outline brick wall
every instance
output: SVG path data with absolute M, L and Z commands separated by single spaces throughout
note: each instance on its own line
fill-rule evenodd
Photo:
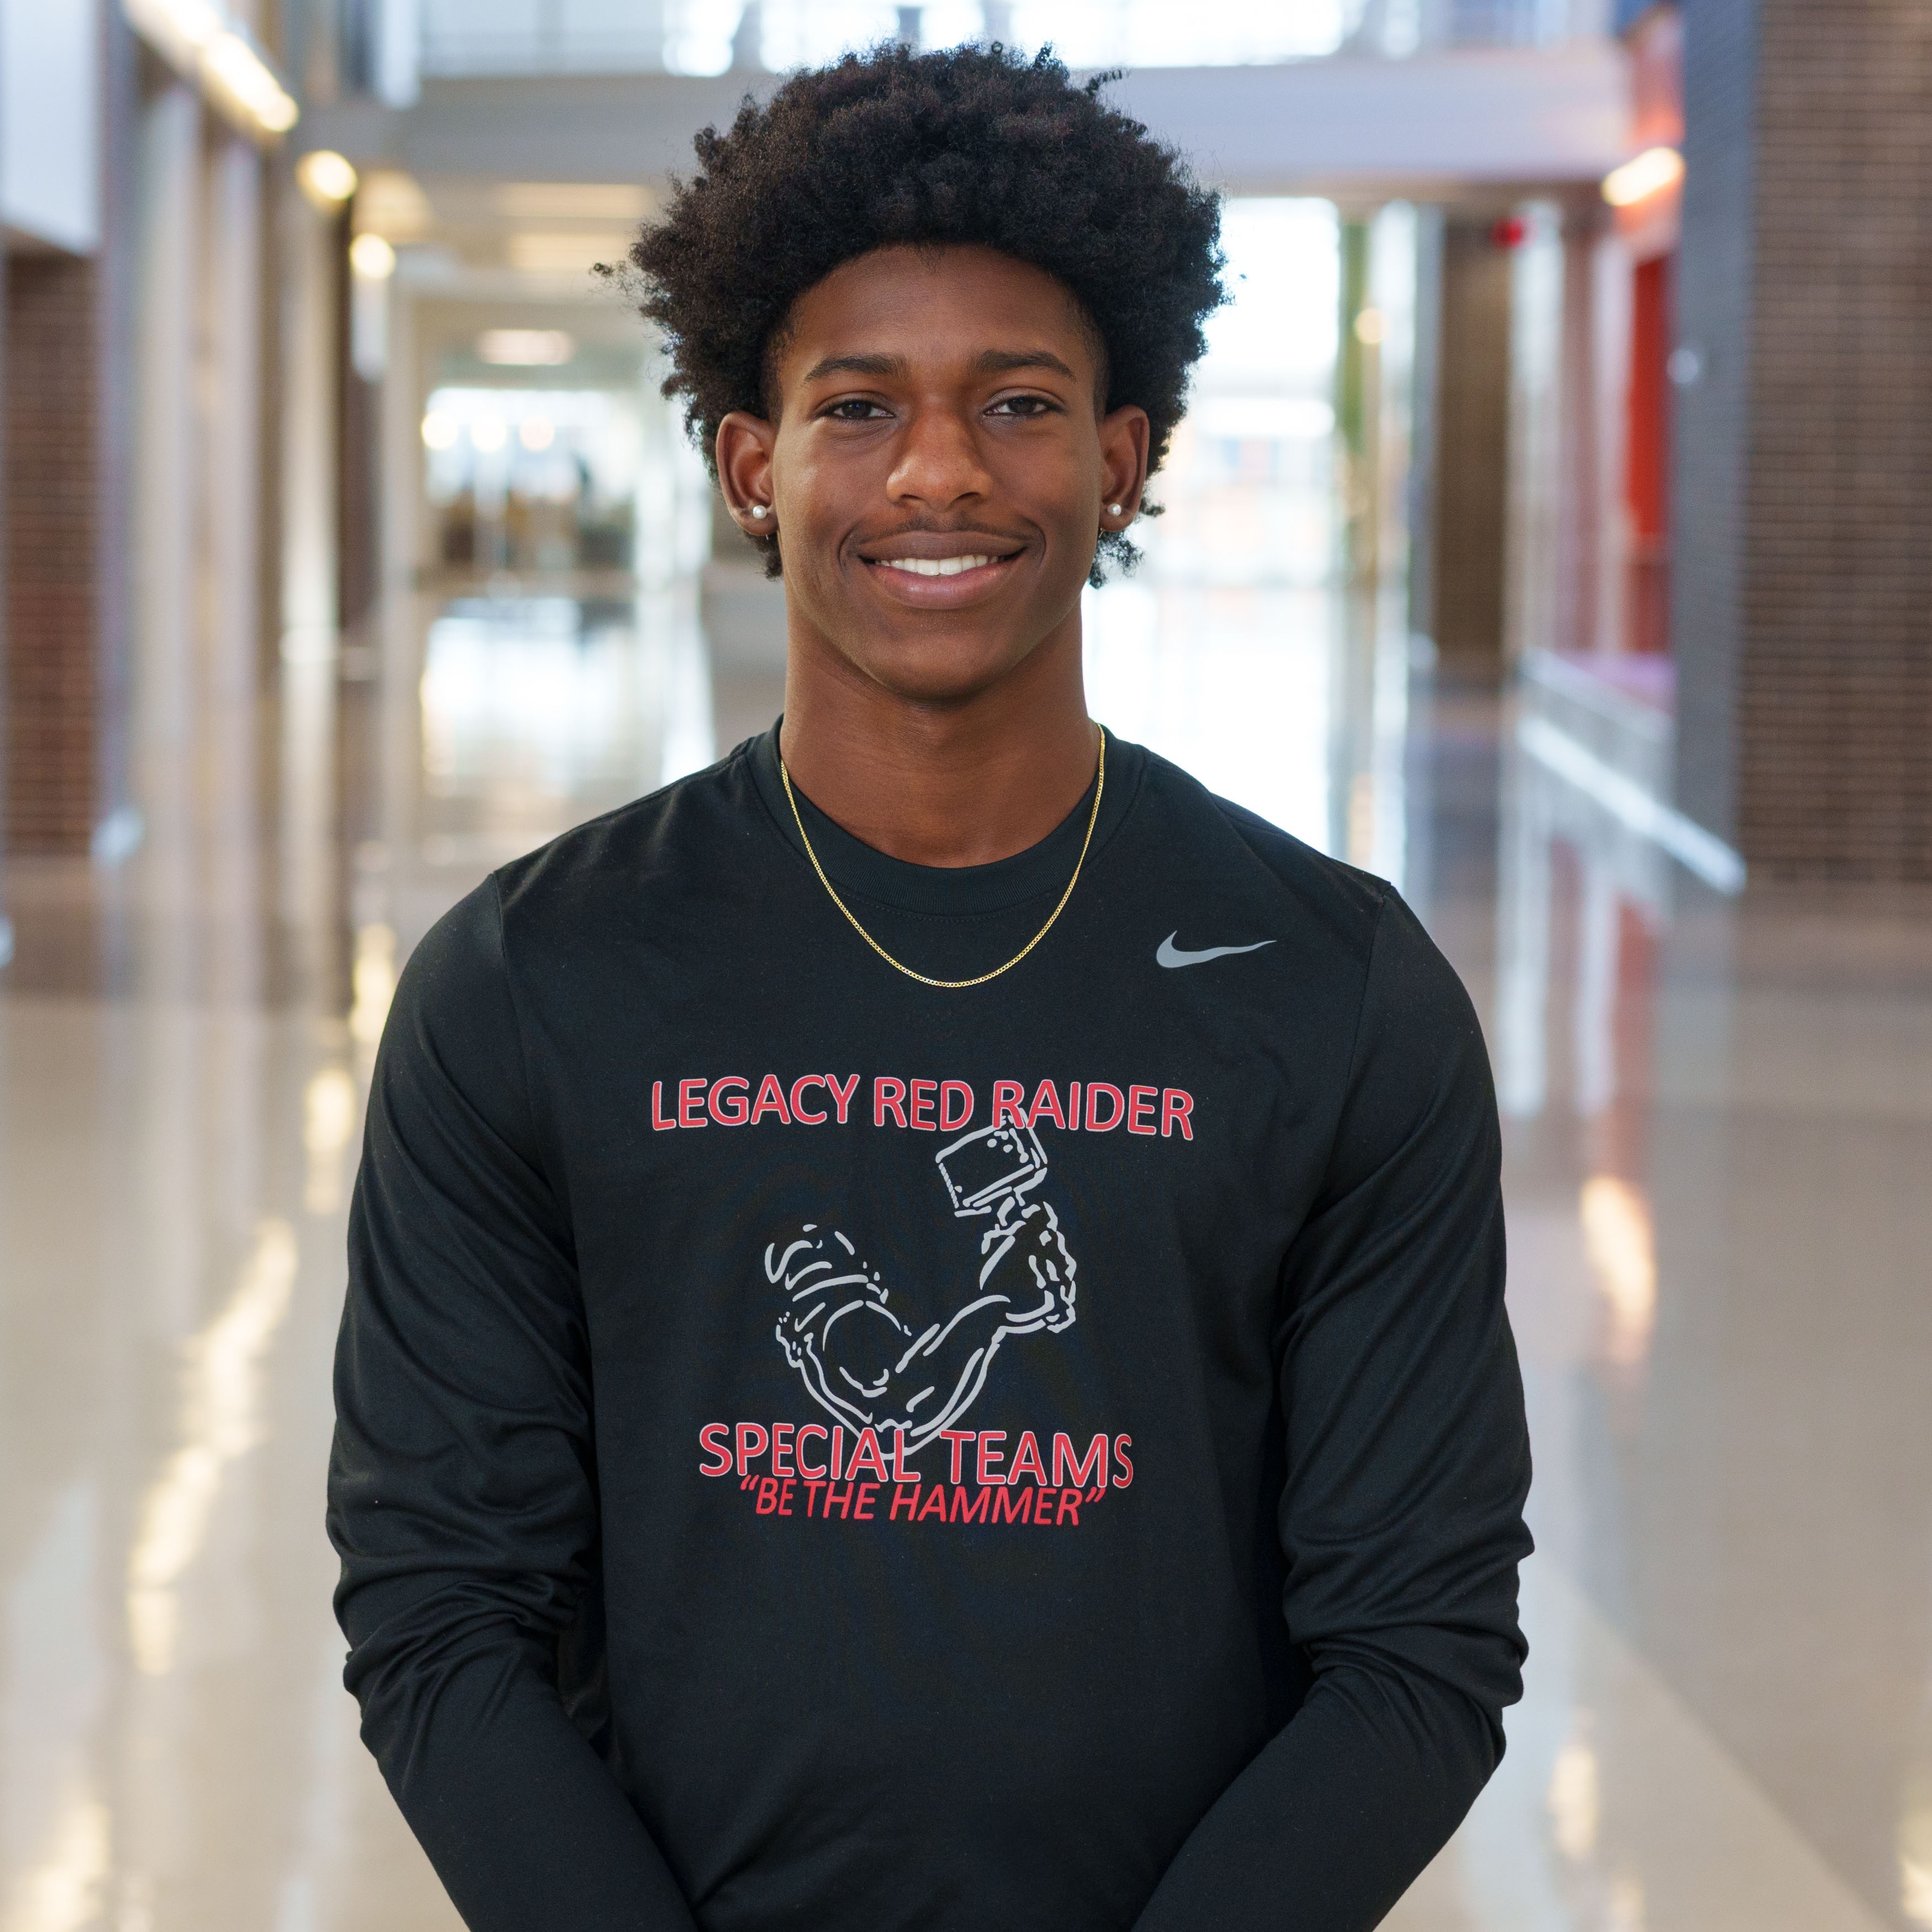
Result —
M 1760 877 L 1932 881 L 1932 14 L 1918 0 L 1702 0 L 1687 10 L 1687 178 L 1679 340 L 1698 351 L 1699 378 L 1684 393 L 1678 464 L 1676 644 L 1682 668 L 1678 796 L 1686 810 L 1738 844 Z
M 1738 819 L 1744 849 L 1774 868 L 1803 874 L 1932 880 L 1932 12 L 1919 0 L 1772 0 L 1764 7 L 1759 104 L 1758 304 L 1747 520 Z
M 56 255 L 12 255 L 5 266 L 4 373 L 6 848 L 17 854 L 85 851 L 98 814 L 99 751 L 97 734 L 99 537 L 97 267 L 93 262 Z

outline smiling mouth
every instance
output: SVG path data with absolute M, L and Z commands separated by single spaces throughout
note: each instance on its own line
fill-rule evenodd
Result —
M 947 577 L 1009 560 L 989 554 L 970 554 L 946 557 L 908 557 L 876 560 L 874 566 L 922 577 Z

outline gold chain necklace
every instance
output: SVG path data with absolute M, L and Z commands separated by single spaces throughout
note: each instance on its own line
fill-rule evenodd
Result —
M 1066 889 L 1042 927 L 1018 953 L 992 971 L 966 980 L 942 980 L 922 974 L 898 961 L 877 941 L 846 904 L 830 882 L 806 831 L 783 755 L 778 760 L 784 791 L 809 860 L 820 881 L 836 906 L 870 948 L 901 974 L 926 986 L 946 990 L 965 989 L 986 983 L 1017 966 L 1045 938 L 1066 906 L 1078 881 L 1092 838 L 1104 791 L 1106 738 L 1104 727 L 1096 727 L 1100 734 L 1094 799 L 1080 854 Z

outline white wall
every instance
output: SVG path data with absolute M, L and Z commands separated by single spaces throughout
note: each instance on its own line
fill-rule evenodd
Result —
M 98 140 L 99 22 L 93 0 L 0 0 L 0 224 L 74 253 L 88 253 L 99 244 L 100 225 Z

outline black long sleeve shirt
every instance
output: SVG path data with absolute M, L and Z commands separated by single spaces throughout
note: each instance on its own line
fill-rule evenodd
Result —
M 780 788 L 775 734 L 498 872 L 430 933 L 404 974 L 379 1058 L 352 1226 L 329 1520 L 364 1735 L 467 1923 L 478 1932 L 1352 1932 L 1374 1925 L 1454 1828 L 1496 1762 L 1523 1652 L 1514 1609 L 1528 1463 L 1519 1379 L 1504 1311 L 1497 1125 L 1484 1048 L 1463 988 L 1394 892 L 1219 800 L 1157 757 L 1114 740 L 1086 869 L 1048 938 L 1013 971 L 964 992 L 919 985 L 869 952 L 814 877 Z M 1072 871 L 1088 806 L 1032 850 L 982 868 L 924 869 L 866 848 L 800 801 L 826 870 L 880 943 L 921 972 L 955 979 L 989 970 L 1036 929 Z

